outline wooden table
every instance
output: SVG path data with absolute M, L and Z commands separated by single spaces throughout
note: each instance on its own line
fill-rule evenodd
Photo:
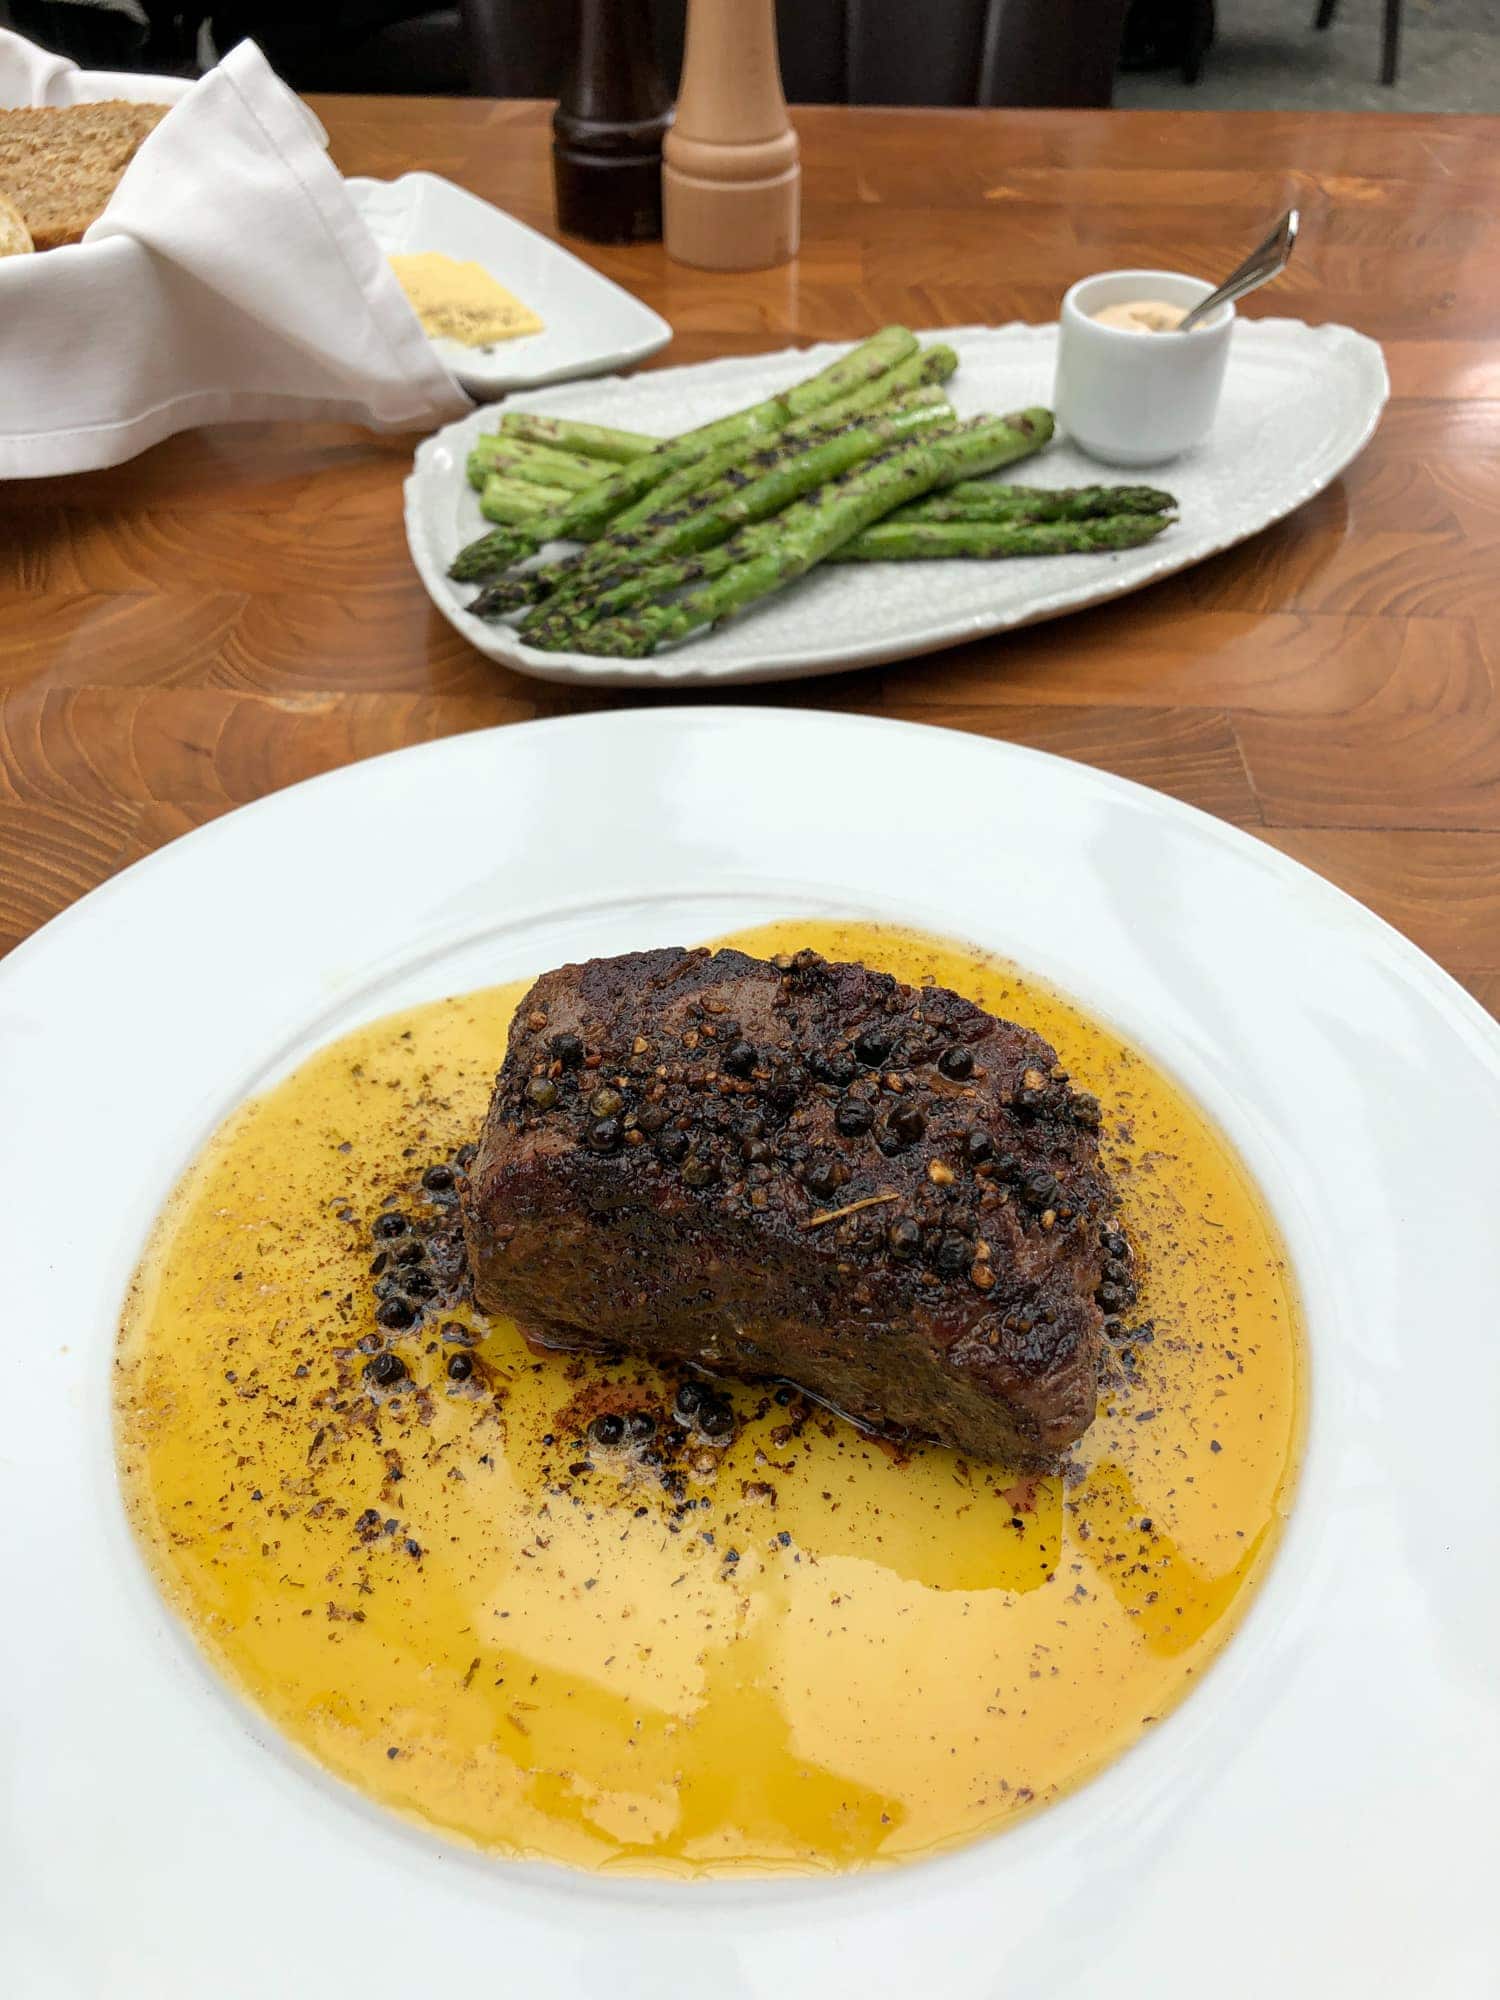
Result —
M 1348 321 L 1385 342 L 1395 395 L 1376 440 L 1341 482 L 1278 528 L 1149 591 L 1087 614 L 906 664 L 731 696 L 910 717 L 1038 746 L 1142 780 L 1245 827 L 1343 885 L 1416 939 L 1492 1008 L 1500 1007 L 1500 119 L 1448 117 L 864 111 L 804 110 L 805 245 L 796 265 L 769 273 L 713 276 L 673 266 L 656 245 L 588 254 L 664 313 L 677 329 L 667 363 L 858 334 L 895 319 L 918 327 L 1052 317 L 1069 281 L 1113 264 L 1225 269 L 1289 201 L 1304 213 L 1298 257 L 1282 286 L 1247 308 Z M 428 604 L 404 549 L 399 493 L 413 444 L 340 427 L 246 426 L 200 431 L 101 475 L 0 488 L 0 950 L 11 945 L 115 870 L 232 806 L 309 775 L 407 742 L 608 702 L 523 680 L 472 653 Z M 546 230 L 552 223 L 545 106 L 344 98 L 318 103 L 345 172 L 388 176 L 419 166 L 447 175 Z

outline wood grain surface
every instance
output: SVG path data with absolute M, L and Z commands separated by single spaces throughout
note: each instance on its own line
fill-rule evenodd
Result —
M 666 364 L 860 334 L 891 320 L 919 326 L 1052 318 L 1067 283 L 1113 264 L 1226 269 L 1291 200 L 1304 214 L 1297 259 L 1282 284 L 1243 309 L 1349 322 L 1385 343 L 1395 396 L 1374 444 L 1326 494 L 1249 544 L 1110 607 L 907 663 L 728 697 L 916 718 L 1040 747 L 1139 779 L 1246 827 L 1348 889 L 1418 941 L 1494 1010 L 1500 998 L 1500 120 L 1359 115 L 816 111 L 796 114 L 804 149 L 804 246 L 797 264 L 764 274 L 705 274 L 672 265 L 658 246 L 580 250 L 675 325 Z M 429 605 L 404 549 L 400 493 L 414 443 L 332 426 L 258 425 L 204 429 L 105 474 L 0 486 L 0 951 L 118 869 L 222 811 L 306 776 L 407 743 L 534 716 L 652 698 L 565 691 L 526 681 L 472 653 Z M 550 231 L 548 106 L 344 98 L 317 102 L 344 172 L 382 176 L 432 169 Z

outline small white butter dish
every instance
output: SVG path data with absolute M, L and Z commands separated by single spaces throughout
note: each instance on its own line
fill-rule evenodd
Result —
M 1095 275 L 1075 283 L 1064 296 L 1060 315 L 1054 405 L 1057 417 L 1071 442 L 1090 456 L 1116 466 L 1141 467 L 1164 463 L 1200 443 L 1212 426 L 1226 367 L 1235 314 L 1227 304 L 1189 333 L 1140 331 L 1102 324 L 1093 316 L 1107 307 L 1138 301 L 1157 301 L 1189 310 L 1213 291 L 1211 283 L 1185 274 L 1154 270 L 1122 270 Z

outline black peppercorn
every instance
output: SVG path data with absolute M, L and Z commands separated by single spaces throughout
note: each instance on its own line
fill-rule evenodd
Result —
M 812 1194 L 821 1199 L 829 1198 L 840 1184 L 840 1172 L 836 1162 L 826 1156 L 818 1156 L 808 1163 L 803 1176 L 805 1185 Z
M 380 1215 L 373 1226 L 373 1235 L 378 1238 L 389 1239 L 408 1233 L 409 1224 L 406 1217 L 399 1212 L 393 1211 Z
M 942 1239 L 936 1252 L 935 1263 L 938 1272 L 945 1276 L 956 1276 L 968 1270 L 973 1261 L 973 1247 L 964 1237 L 950 1233 Z
M 966 1133 L 964 1140 L 964 1155 L 968 1165 L 977 1166 L 990 1159 L 993 1153 L 993 1141 L 987 1132 L 979 1128 L 973 1128 Z
M 724 1052 L 720 1066 L 729 1075 L 742 1079 L 750 1076 L 756 1064 L 757 1056 L 754 1046 L 747 1041 L 739 1040 Z
M 1026 1173 L 1021 1183 L 1022 1192 L 1027 1202 L 1038 1211 L 1054 1206 L 1059 1198 L 1061 1190 L 1056 1178 L 1045 1170 L 1037 1169 Z
M 422 1176 L 422 1184 L 430 1193 L 445 1193 L 454 1187 L 454 1174 L 452 1168 L 444 1163 L 438 1163 L 426 1169 Z
M 656 1420 L 650 1411 L 642 1409 L 629 1412 L 625 1420 L 628 1434 L 633 1441 L 641 1442 L 654 1435 L 656 1428 Z
M 868 1133 L 873 1123 L 873 1112 L 868 1104 L 857 1098 L 846 1098 L 839 1103 L 835 1113 L 835 1126 L 840 1135 L 847 1137 L 858 1137 Z
M 408 1266 L 422 1262 L 426 1255 L 426 1245 L 419 1239 L 413 1238 L 400 1245 L 394 1254 L 394 1261 L 401 1266 Z
M 938 1068 L 943 1075 L 954 1081 L 964 1081 L 973 1075 L 974 1063 L 971 1051 L 961 1045 L 954 1045 L 944 1050 L 938 1058 Z
M 653 1136 L 662 1131 L 667 1124 L 669 1115 L 665 1107 L 658 1103 L 644 1105 L 637 1114 L 636 1123 L 639 1130 L 648 1136 Z
M 365 1368 L 370 1379 L 382 1387 L 390 1387 L 403 1380 L 407 1374 L 406 1364 L 399 1355 L 388 1350 L 375 1355 Z
M 658 1152 L 671 1163 L 678 1164 L 686 1157 L 690 1143 L 689 1134 L 680 1128 L 669 1128 L 661 1133 L 656 1143 Z
M 774 1156 L 772 1147 L 762 1139 L 753 1138 L 743 1141 L 741 1148 L 742 1157 L 748 1165 L 765 1165 L 771 1162 Z
M 532 1077 L 526 1087 L 526 1098 L 538 1110 L 549 1110 L 557 1104 L 559 1097 L 558 1085 L 549 1077 Z
M 847 1086 L 853 1079 L 856 1073 L 856 1062 L 849 1051 L 841 1049 L 814 1053 L 810 1059 L 810 1067 L 814 1076 L 820 1081 L 842 1088 Z
M 854 1052 L 859 1062 L 869 1067 L 879 1067 L 886 1061 L 893 1045 L 893 1037 L 885 1027 L 872 1027 L 863 1031 L 854 1042 Z
M 1108 1257 L 1115 1259 L 1127 1259 L 1130 1253 L 1128 1241 L 1122 1233 L 1107 1227 L 1101 1231 L 1100 1242 Z
M 575 1034 L 565 1032 L 553 1036 L 549 1044 L 552 1055 L 565 1069 L 576 1069 L 582 1065 L 585 1055 L 585 1048 L 581 1039 Z
M 699 1154 L 692 1157 L 683 1168 L 683 1180 L 690 1187 L 701 1188 L 710 1184 L 716 1177 L 718 1170 L 718 1162 L 712 1154 Z
M 908 1260 L 916 1256 L 921 1246 L 921 1229 L 911 1218 L 900 1218 L 890 1226 L 887 1232 L 887 1245 L 892 1255 L 903 1260 Z
M 617 1150 L 623 1142 L 623 1124 L 617 1116 L 606 1116 L 598 1119 L 591 1125 L 588 1135 L 588 1144 L 595 1153 L 606 1154 Z
M 915 1144 L 924 1135 L 926 1128 L 926 1119 L 919 1107 L 908 1101 L 901 1101 L 892 1111 L 889 1118 L 889 1127 L 894 1137 L 903 1145 Z
M 694 1381 L 687 1381 L 680 1385 L 675 1395 L 674 1410 L 676 1415 L 686 1421 L 692 1421 L 702 1404 L 705 1392 L 701 1384 Z
M 422 1299 L 433 1297 L 437 1290 L 437 1283 L 431 1273 L 425 1269 L 416 1266 L 402 1269 L 399 1276 L 400 1288 L 409 1298 Z
M 607 1449 L 618 1447 L 625 1437 L 625 1420 L 621 1415 L 614 1413 L 602 1413 L 594 1418 L 588 1428 L 588 1436 L 591 1443 Z
M 468 1353 L 460 1352 L 450 1356 L 447 1365 L 447 1374 L 450 1379 L 456 1381 L 467 1381 L 473 1374 L 473 1359 Z
M 697 1429 L 709 1439 L 726 1437 L 734 1428 L 734 1418 L 732 1409 L 727 1403 L 715 1398 L 704 1397 L 697 1416 Z
M 775 1121 L 784 1122 L 795 1108 L 806 1082 L 806 1076 L 800 1065 L 793 1063 L 784 1063 L 779 1065 L 763 1090 L 763 1099 L 768 1112 Z
M 412 1325 L 417 1315 L 416 1310 L 406 1299 L 392 1296 L 384 1300 L 376 1311 L 376 1320 L 384 1327 L 395 1330 L 404 1330 Z

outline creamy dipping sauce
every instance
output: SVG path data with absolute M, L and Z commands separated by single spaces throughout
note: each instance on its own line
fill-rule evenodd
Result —
M 726 1438 L 671 1428 L 677 1383 L 645 1363 L 530 1352 L 511 1324 L 447 1306 L 405 1331 L 377 1328 L 371 1266 L 452 1217 L 440 1163 L 478 1132 L 521 983 L 437 1002 L 366 1025 L 320 1051 L 225 1123 L 177 1188 L 135 1278 L 117 1354 L 117 1455 L 130 1515 L 161 1588 L 218 1670 L 308 1755 L 379 1803 L 495 1853 L 630 1873 L 716 1876 L 836 1870 L 932 1854 L 998 1828 L 1082 1781 L 1162 1718 L 1214 1660 L 1266 1571 L 1290 1504 L 1300 1435 L 1303 1365 L 1296 1304 L 1281 1243 L 1244 1169 L 1224 1138 L 1161 1071 L 1079 1007 L 999 960 L 923 936 L 870 925 L 796 922 L 730 940 L 762 956 L 803 947 L 945 985 L 1040 1030 L 1105 1109 L 1102 1143 L 1138 1262 L 1137 1337 L 1114 1357 L 1098 1418 L 1063 1472 L 1042 1478 L 923 1447 L 904 1459 L 782 1388 L 725 1385 L 737 1421 Z M 371 1386 L 381 1344 L 404 1365 L 389 1387 Z
M 1097 324 L 1137 332 L 1158 332 L 1176 330 L 1190 309 L 1157 300 L 1142 300 L 1117 303 L 1100 308 L 1091 315 Z

